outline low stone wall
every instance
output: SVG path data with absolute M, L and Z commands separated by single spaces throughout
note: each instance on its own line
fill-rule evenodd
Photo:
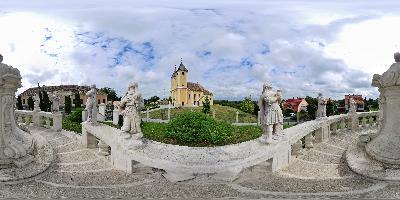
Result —
M 29 125 L 32 123 L 36 126 L 51 128 L 56 131 L 61 131 L 62 129 L 62 114 L 60 113 L 55 113 L 45 112 L 41 111 L 41 112 L 22 110 L 17 110 L 15 111 L 16 121 L 19 123 L 23 123 L 27 125 Z
M 304 123 L 284 130 L 286 137 L 272 144 L 267 145 L 259 143 L 257 139 L 237 144 L 214 147 L 191 147 L 166 144 L 144 139 L 145 145 L 141 148 L 133 150 L 128 148 L 132 139 L 126 139 L 125 135 L 119 130 L 103 124 L 99 124 L 95 126 L 83 122 L 82 145 L 88 148 L 99 148 L 99 152 L 103 153 L 111 148 L 111 160 L 114 166 L 129 173 L 133 173 L 136 164 L 140 163 L 147 166 L 164 170 L 166 172 L 164 175 L 169 181 L 179 181 L 191 179 L 198 175 L 207 174 L 218 180 L 234 180 L 243 169 L 253 166 L 266 161 L 272 161 L 271 171 L 276 171 L 289 165 L 291 159 L 291 155 L 299 153 L 303 147 L 312 148 L 314 141 L 321 142 L 329 138 L 331 134 L 335 134 L 338 130 L 352 129 L 356 129 L 361 127 L 376 126 L 376 120 L 377 112 L 372 112 L 368 113 L 358 113 L 354 115 L 340 115 Z M 361 126 L 359 118 L 362 121 Z

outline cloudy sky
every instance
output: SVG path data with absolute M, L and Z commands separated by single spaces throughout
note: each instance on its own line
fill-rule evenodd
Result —
M 20 69 L 23 79 L 23 87 L 18 92 L 38 84 L 45 85 L 74 84 L 85 85 L 95 83 L 99 87 L 113 87 L 120 95 L 124 92 L 128 83 L 134 81 L 139 82 L 141 90 L 145 97 L 156 95 L 163 97 L 169 95 L 170 77 L 175 65 L 179 65 L 181 57 L 189 72 L 189 81 L 199 82 L 214 93 L 216 99 L 240 99 L 247 95 L 259 96 L 263 82 L 271 82 L 275 88 L 282 88 L 285 98 L 308 95 L 315 96 L 320 92 L 336 99 L 343 98 L 344 94 L 355 93 L 370 97 L 377 97 L 378 91 L 370 86 L 373 73 L 382 73 L 394 62 L 393 53 L 400 50 L 400 4 L 395 1 L 311 1 L 212 0 L 130 1 L 115 0 L 111 1 L 77 0 L 60 1 L 54 0 L 0 0 L 0 52 L 4 57 L 4 62 Z

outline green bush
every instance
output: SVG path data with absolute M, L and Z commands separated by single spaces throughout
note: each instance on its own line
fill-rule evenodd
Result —
M 169 123 L 165 134 L 166 138 L 174 139 L 177 143 L 182 144 L 189 145 L 194 143 L 208 145 L 208 144 L 215 145 L 222 144 L 226 139 L 232 135 L 233 130 L 233 126 L 223 121 L 219 121 L 212 118 L 203 113 L 195 112 L 187 112 L 178 116 Z
M 80 123 L 82 122 L 82 113 L 84 109 L 82 108 L 78 108 L 76 109 L 70 114 L 69 114 L 67 118 L 68 118 L 68 120 L 73 122 Z
M 62 129 L 69 131 L 71 131 L 81 134 L 82 132 L 82 127 L 81 123 L 79 123 L 71 121 L 67 118 L 63 118 L 62 123 Z

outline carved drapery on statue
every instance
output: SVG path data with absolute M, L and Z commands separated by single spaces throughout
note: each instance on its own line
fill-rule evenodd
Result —
M 385 163 L 394 164 L 400 164 L 400 119 L 399 115 L 400 111 L 400 53 L 395 53 L 394 57 L 395 61 L 386 72 L 381 75 L 375 74 L 373 77 L 372 86 L 379 88 L 380 95 L 379 97 L 380 115 L 379 113 L 380 121 L 380 129 L 376 137 L 371 140 L 366 146 L 366 150 L 369 155 L 375 159 Z
M 14 107 L 16 101 L 15 97 L 15 93 L 17 89 L 21 87 L 21 78 L 19 70 L 7 65 L 0 62 L 0 102 L 1 100 L 0 109 L 0 165 L 8 165 L 13 164 L 19 167 L 31 162 L 33 159 L 32 153 L 34 146 L 34 140 L 32 136 L 28 133 L 18 128 L 15 120 Z
M 271 143 L 275 140 L 279 139 L 279 138 L 283 133 L 283 114 L 281 109 L 279 105 L 282 100 L 282 93 L 279 89 L 276 92 L 272 91 L 272 86 L 269 84 L 264 84 L 262 94 L 259 100 L 258 104 L 260 108 L 261 124 L 263 128 L 263 135 L 260 139 L 260 142 L 265 143 Z
M 87 120 L 85 121 L 92 123 L 96 123 L 97 121 L 97 103 L 96 98 L 97 100 L 97 94 L 96 85 L 92 85 L 90 90 L 86 93 L 87 98 L 85 110 L 87 111 Z
M 319 119 L 317 118 L 322 118 L 327 117 L 326 111 L 327 99 L 321 94 L 323 93 L 319 93 L 317 98 L 318 106 L 317 114 L 316 118 Z
M 144 107 L 144 102 L 143 98 L 141 94 L 138 90 L 138 84 L 136 83 L 131 83 L 128 87 L 128 91 L 123 97 L 119 105 L 120 112 L 123 116 L 123 125 L 121 129 L 125 132 L 131 133 L 132 134 L 136 134 L 140 139 L 142 136 L 142 132 L 140 127 L 141 119 L 140 112 Z

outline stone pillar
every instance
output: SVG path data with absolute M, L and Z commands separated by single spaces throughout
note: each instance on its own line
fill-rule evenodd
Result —
M 395 61 L 386 72 L 381 75 L 375 74 L 373 77 L 372 86 L 379 88 L 382 113 L 383 118 L 381 122 L 382 124 L 377 137 L 373 138 L 365 147 L 367 154 L 376 160 L 390 164 L 400 164 L 400 116 L 399 118 L 400 108 L 400 53 L 395 53 Z
M 51 128 L 51 127 L 50 124 L 51 126 L 51 121 L 49 117 L 45 117 L 45 127 L 47 128 Z
M 32 122 L 35 126 L 39 126 L 43 125 L 41 123 L 41 117 L 39 113 L 40 112 L 34 111 L 33 110 Z
M 88 111 L 84 110 L 82 112 L 82 120 L 83 122 L 87 121 L 87 112 Z
M 344 119 L 343 118 L 340 122 L 340 129 L 341 131 L 345 129 L 346 129 L 346 120 Z
M 171 105 L 169 102 L 168 109 L 168 114 L 167 112 L 168 117 L 168 121 L 170 121 L 171 117 Z
M 299 140 L 294 144 L 292 146 L 292 155 L 297 155 L 295 156 L 300 155 L 302 154 L 301 151 L 303 148 L 303 144 L 301 140 Z
M 61 131 L 62 129 L 62 114 L 60 113 L 56 113 L 54 114 L 53 115 L 53 125 L 52 129 L 56 131 Z
M 337 122 L 334 122 L 330 125 L 332 130 L 332 135 L 336 135 L 337 133 Z
M 315 131 L 315 141 L 318 142 L 322 142 L 327 140 L 328 138 L 329 140 L 330 134 L 329 125 L 327 126 L 323 126 Z
M 85 148 L 96 148 L 97 142 L 97 138 L 87 131 L 86 126 L 88 126 L 87 122 L 83 122 L 82 125 L 82 133 L 81 142 L 81 146 Z
M 306 135 L 305 138 L 305 148 L 311 148 L 315 147 L 313 145 L 314 140 L 315 140 L 311 132 L 310 134 Z
M 2 166 L 14 165 L 18 167 L 22 167 L 31 162 L 35 158 L 31 155 L 35 147 L 35 141 L 32 135 L 20 129 L 17 125 L 15 119 L 15 112 L 14 108 L 16 101 L 15 94 L 17 89 L 21 87 L 21 78 L 19 70 L 17 69 L 2 63 L 2 58 L 0 55 L 0 102 L 0 140 L 0 168 L 4 168 Z
M 98 145 L 98 155 L 105 156 L 111 155 L 110 154 L 109 150 L 110 146 L 105 143 L 101 140 L 99 140 L 97 147 Z
M 363 128 L 367 127 L 367 118 L 369 117 L 365 116 L 363 117 L 362 118 L 362 122 L 361 120 L 362 126 Z
M 352 130 L 355 130 L 359 128 L 359 120 L 357 115 L 355 114 L 351 114 L 349 118 L 349 123 L 348 128 Z
M 106 104 L 102 103 L 100 104 L 99 105 L 99 113 L 103 116 L 105 116 L 106 108 Z
M 239 111 L 236 111 L 236 123 L 239 123 Z
M 113 110 L 113 124 L 116 125 L 118 124 L 119 118 L 119 111 L 117 110 Z

